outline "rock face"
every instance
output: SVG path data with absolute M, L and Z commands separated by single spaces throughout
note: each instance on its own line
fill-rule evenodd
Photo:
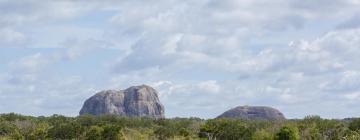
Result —
M 230 118 L 239 119 L 258 120 L 284 120 L 285 118 L 283 114 L 279 111 L 276 109 L 270 107 L 260 106 L 239 106 L 225 112 L 216 118 Z
M 129 88 L 125 90 L 111 90 L 103 91 L 98 93 L 86 100 L 80 112 L 80 115 L 87 114 L 95 115 L 108 114 L 113 114 L 122 116 L 133 117 L 148 117 L 157 119 L 160 118 L 164 118 L 164 108 L 159 100 L 157 91 L 151 87 L 146 85 L 142 85 L 140 86 L 134 86 Z

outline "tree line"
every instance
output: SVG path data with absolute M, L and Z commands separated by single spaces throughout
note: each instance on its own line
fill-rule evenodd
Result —
M 67 117 L 60 115 L 53 115 L 49 117 L 36 117 L 19 115 L 19 114 L 10 113 L 0 115 L 0 139 L 3 140 L 360 140 L 360 119 L 333 120 L 323 119 L 318 116 L 308 116 L 303 119 L 278 121 L 260 120 L 219 119 L 212 119 L 206 120 L 198 118 L 184 118 L 162 119 L 157 120 L 148 118 L 130 118 L 111 115 L 96 116 L 86 115 L 75 117 Z

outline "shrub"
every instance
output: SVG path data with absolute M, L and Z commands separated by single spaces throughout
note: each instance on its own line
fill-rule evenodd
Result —
M 48 133 L 48 137 L 54 139 L 72 139 L 76 138 L 80 136 L 82 132 L 82 128 L 79 124 L 72 122 L 66 122 L 68 123 L 64 123 L 58 124 L 49 129 Z
M 102 137 L 102 135 L 104 131 L 104 129 L 100 127 L 96 126 L 91 126 L 88 130 L 87 132 L 86 130 L 85 138 L 83 139 L 88 140 L 102 140 L 103 135 Z
M 349 125 L 349 129 L 353 131 L 355 131 L 360 130 L 360 118 L 352 120 L 350 124 Z
M 345 136 L 345 140 L 359 140 L 360 138 L 360 132 L 358 131 L 351 131 Z
M 161 126 L 159 127 L 156 129 L 155 129 L 154 133 L 159 140 L 165 140 L 169 139 L 169 138 L 174 136 L 174 134 L 169 128 L 168 130 L 165 126 Z
M 121 126 L 116 125 L 112 125 L 108 124 L 108 125 L 103 126 L 103 133 L 102 135 L 104 140 L 124 140 L 124 137 L 121 131 L 122 130 Z
M 42 140 L 46 139 L 48 130 L 47 131 L 48 127 L 47 124 L 39 124 L 35 129 L 30 135 L 28 139 L 31 140 Z
M 242 121 L 238 120 L 220 119 L 216 119 L 212 120 L 209 120 L 206 124 L 201 127 L 200 131 L 203 132 L 207 133 L 207 135 L 209 138 L 210 139 L 216 138 L 217 139 L 236 140 L 248 140 L 252 138 L 253 130 L 252 130 L 246 126 L 246 124 Z
M 263 129 L 261 130 L 259 130 L 255 132 L 253 136 L 253 140 L 273 140 L 273 135 L 267 131 Z
M 286 127 L 282 127 L 278 133 L 276 133 L 275 138 L 275 140 L 298 140 L 300 139 L 299 136 L 297 128 L 293 127 L 292 127 L 284 126 Z
M 16 139 L 19 140 L 23 139 L 23 137 L 20 133 L 18 129 L 15 125 L 5 122 L 1 122 L 0 125 L 0 137 L 8 137 L 12 139 Z

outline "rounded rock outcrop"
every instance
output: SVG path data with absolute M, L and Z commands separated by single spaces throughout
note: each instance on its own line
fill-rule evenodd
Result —
M 238 119 L 257 120 L 284 120 L 285 118 L 283 114 L 278 110 L 270 107 L 262 106 L 240 106 L 233 108 L 225 112 L 216 118 L 229 118 Z
M 108 114 L 112 114 L 121 116 L 134 117 L 145 117 L 156 118 L 156 119 L 160 118 L 164 118 L 164 108 L 160 101 L 158 97 L 158 92 L 153 88 L 149 86 L 145 85 L 135 86 L 130 87 L 125 90 L 110 90 L 102 91 L 98 93 L 86 100 L 79 114 L 81 115 L 86 114 L 97 115 Z

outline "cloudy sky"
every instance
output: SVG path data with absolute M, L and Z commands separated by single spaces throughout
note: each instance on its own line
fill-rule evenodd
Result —
M 133 85 L 147 84 L 152 86 L 160 92 L 160 98 L 166 109 L 166 117 L 186 117 L 195 116 L 203 118 L 215 117 L 224 111 L 239 105 L 263 105 L 278 108 L 289 118 L 302 118 L 307 115 L 320 115 L 326 118 L 360 117 L 360 0 L 204 0 L 123 0 L 102 2 L 89 0 L 54 0 L 0 0 L 0 113 L 14 112 L 29 115 L 42 115 L 61 114 L 69 116 L 77 116 L 84 100 L 97 92 L 106 89 L 123 89 Z

